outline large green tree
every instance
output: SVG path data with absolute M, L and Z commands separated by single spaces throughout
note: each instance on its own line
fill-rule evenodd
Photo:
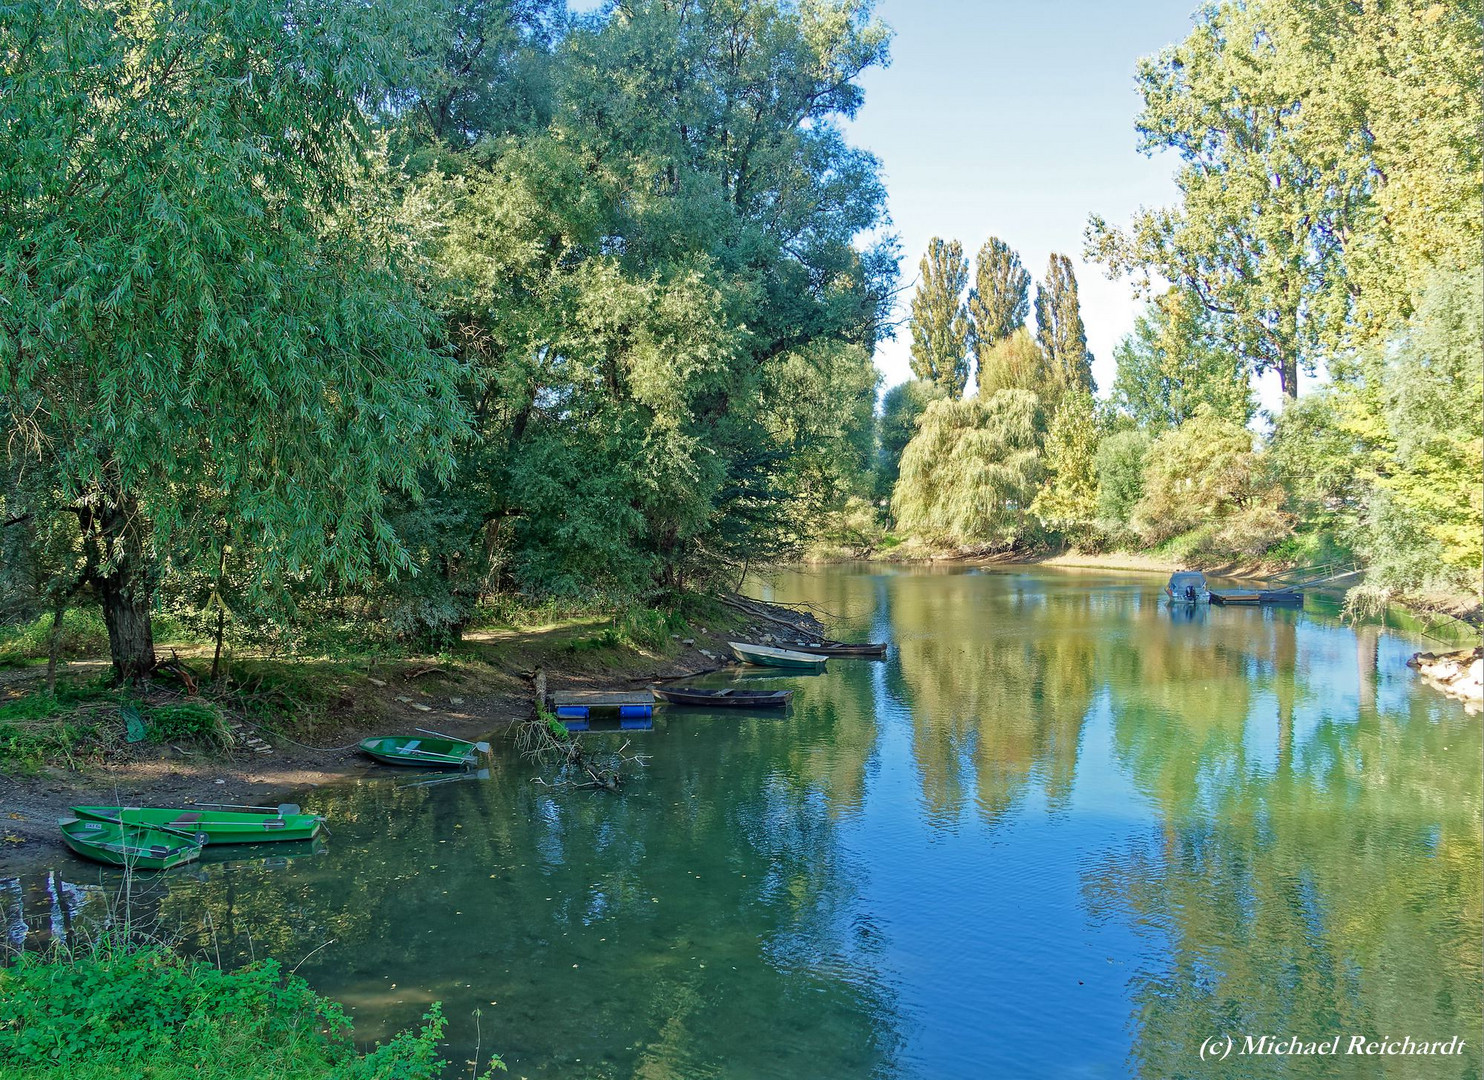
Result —
M 1137 79 L 1146 104 L 1137 124 L 1145 152 L 1172 150 L 1180 156 L 1178 205 L 1140 213 L 1124 232 L 1093 216 L 1088 229 L 1088 255 L 1147 284 L 1159 278 L 1191 291 L 1207 309 L 1224 343 L 1256 373 L 1277 372 L 1284 395 L 1297 396 L 1299 372 L 1331 359 L 1343 370 L 1349 347 L 1387 334 L 1411 311 L 1427 266 L 1457 269 L 1479 263 L 1481 186 L 1480 3 L 1463 3 L 1229 0 L 1203 9 L 1189 38 L 1140 63 Z
M 489 552 L 486 584 L 574 594 L 645 592 L 687 585 L 798 549 L 815 515 L 869 483 L 876 375 L 869 354 L 885 328 L 896 270 L 894 241 L 856 243 L 885 220 L 876 159 L 848 145 L 839 127 L 861 105 L 860 72 L 885 60 L 888 35 L 866 4 L 850 0 L 797 6 L 766 0 L 715 0 L 680 4 L 655 1 L 622 4 L 609 15 L 575 24 L 553 45 L 539 108 L 550 119 L 436 159 L 418 189 L 444 223 L 433 260 L 480 437 L 460 458 L 460 481 L 446 497 L 446 550 Z
M 974 285 L 968 297 L 968 311 L 971 322 L 971 344 L 975 361 L 976 378 L 982 382 L 987 357 L 997 344 L 1007 339 L 1025 325 L 1029 310 L 1030 275 L 1022 266 L 1017 253 L 997 237 L 989 237 L 981 247 L 975 258 Z
M 1199 405 L 1206 404 L 1218 415 L 1245 425 L 1254 413 L 1253 395 L 1243 358 L 1210 334 L 1205 308 L 1189 293 L 1175 288 L 1155 299 L 1136 320 L 1133 332 L 1124 338 L 1114 350 L 1117 365 L 1113 391 L 1113 403 L 1141 425 L 1154 428 L 1178 426 L 1191 417 Z
M 968 281 L 969 268 L 959 241 L 933 237 L 919 264 L 919 283 L 911 304 L 911 366 L 916 377 L 937 382 L 950 397 L 961 397 L 967 384 L 970 320 L 964 296 Z
M 411 285 L 418 253 L 395 205 L 360 103 L 377 95 L 397 54 L 389 9 L 304 0 L 291 6 L 256 0 L 208 9 L 183 3 L 61 2 L 11 5 L 0 29 L 0 298 L 0 419 L 9 453 L 5 520 L 22 524 L 63 514 L 76 520 L 86 579 L 102 602 L 117 677 L 137 679 L 153 667 L 151 600 L 162 571 L 214 559 L 227 538 L 209 524 L 226 519 L 254 552 L 260 588 L 297 580 L 364 580 L 377 565 L 412 569 L 383 512 L 389 489 L 415 497 L 425 476 L 446 475 L 461 416 L 452 357 L 428 347 L 431 320 Z
M 1035 301 L 1037 340 L 1053 373 L 1065 388 L 1090 392 L 1096 389 L 1092 374 L 1092 354 L 1087 350 L 1085 330 L 1081 316 L 1076 278 L 1069 257 L 1054 252 L 1049 258 L 1045 280 L 1038 282 Z

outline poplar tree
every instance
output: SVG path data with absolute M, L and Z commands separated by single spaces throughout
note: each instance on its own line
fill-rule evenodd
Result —
M 1038 284 L 1035 305 L 1037 324 L 1037 339 L 1055 375 L 1065 387 L 1095 392 L 1095 384 L 1092 374 L 1092 356 L 1086 346 L 1086 335 L 1080 312 L 1077 283 L 1069 257 L 1053 252 L 1049 259 L 1045 280 Z
M 911 304 L 911 367 L 916 377 L 936 382 L 952 398 L 962 397 L 967 382 L 970 321 L 963 294 L 968 282 L 968 264 L 958 240 L 948 241 L 934 237 L 921 261 L 919 286 Z
M 986 356 L 998 343 L 1007 339 L 1026 322 L 1029 309 L 1030 274 L 1023 268 L 1016 252 L 997 237 L 990 237 L 979 250 L 975 264 L 975 285 L 969 296 L 968 309 L 971 321 L 971 334 L 977 382 L 983 383 Z

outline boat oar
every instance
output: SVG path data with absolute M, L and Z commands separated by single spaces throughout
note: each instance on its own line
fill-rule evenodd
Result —
M 465 740 L 458 739 L 443 733 L 429 729 L 417 728 L 415 730 L 421 733 L 432 735 L 436 737 L 447 739 L 453 742 L 465 742 Z M 482 753 L 489 753 L 491 749 L 489 742 L 480 741 L 470 744 L 478 751 Z
M 194 833 L 164 825 L 160 825 L 124 822 L 121 818 L 98 815 L 98 819 L 118 825 L 123 829 L 145 829 L 159 831 L 191 840 L 199 847 L 205 847 L 209 842 L 209 834 L 200 831 Z
M 194 806 L 201 807 L 209 807 L 221 809 L 257 811 L 277 814 L 281 816 L 301 814 L 302 810 L 298 804 L 290 803 L 281 803 L 277 807 L 251 806 L 236 804 L 204 803 L 195 803 Z

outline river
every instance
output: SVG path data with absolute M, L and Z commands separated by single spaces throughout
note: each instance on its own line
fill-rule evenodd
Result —
M 431 784 L 384 767 L 301 796 L 305 807 L 328 815 L 332 836 L 318 855 L 189 866 L 138 884 L 130 902 L 168 933 L 230 961 L 271 954 L 348 1007 L 361 1040 L 385 1039 L 442 1001 L 454 1065 L 498 1050 L 515 1077 L 646 1078 L 1304 1077 L 1478 1077 L 1484 1033 L 1480 719 L 1419 683 L 1404 661 L 1427 642 L 1311 611 L 1167 606 L 1152 575 L 1023 568 L 997 570 L 840 567 L 780 574 L 760 594 L 810 604 L 838 618 L 842 636 L 890 642 L 888 660 L 831 660 L 824 676 L 748 677 L 745 686 L 796 689 L 788 716 L 662 709 L 652 731 L 587 737 L 629 741 L 650 760 L 621 795 L 550 788 L 507 746 L 498 746 L 489 776 Z M 98 919 L 117 876 L 60 854 L 0 887 L 13 938 L 46 934 L 53 923 Z M 1428 1058 L 1348 1054 L 1352 1037 L 1466 1041 L 1461 1055 Z M 1333 1053 L 1242 1056 L 1246 1036 L 1342 1041 Z M 1232 1035 L 1237 1047 L 1224 1061 L 1200 1061 L 1203 1042 Z

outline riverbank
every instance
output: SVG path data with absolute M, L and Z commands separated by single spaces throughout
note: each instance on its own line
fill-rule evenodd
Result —
M 117 706 L 85 706 L 94 710 L 92 742 L 66 755 L 49 758 L 30 774 L 0 768 L 0 865 L 46 847 L 62 847 L 55 823 L 74 804 L 188 805 L 208 802 L 271 807 L 302 791 L 378 767 L 358 752 L 357 742 L 369 736 L 426 729 L 469 741 L 497 738 L 534 713 L 534 676 L 542 671 L 549 691 L 604 688 L 635 689 L 657 682 L 713 671 L 731 662 L 726 641 L 739 638 L 766 642 L 790 635 L 777 620 L 794 621 L 803 629 L 823 629 L 813 617 L 758 603 L 751 614 L 718 603 L 708 605 L 704 624 L 679 624 L 673 633 L 659 632 L 641 643 L 627 638 L 610 617 L 575 618 L 543 625 L 493 626 L 470 630 L 450 653 L 355 662 L 341 659 L 239 657 L 221 688 L 202 687 L 193 695 L 176 683 L 151 682 L 137 701 L 143 710 L 197 703 L 220 712 L 226 746 L 184 739 L 128 743 Z M 0 706 L 44 691 L 44 666 L 0 671 Z M 107 678 L 107 661 L 87 657 L 66 662 L 59 667 L 59 687 Z M 165 645 L 160 655 L 178 654 L 187 671 L 209 668 L 209 653 L 197 644 Z M 27 723 L 69 723 L 65 711 L 51 720 Z

